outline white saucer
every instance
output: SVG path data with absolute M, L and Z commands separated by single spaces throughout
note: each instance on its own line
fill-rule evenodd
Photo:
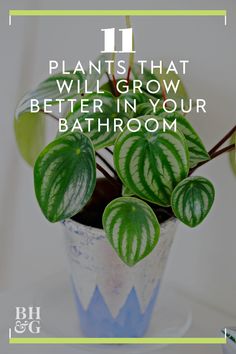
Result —
M 75 305 L 70 280 L 69 275 L 66 271 L 65 274 L 61 273 L 47 280 L 47 283 L 42 286 L 43 291 L 37 291 L 37 295 L 35 295 L 34 303 L 41 307 L 41 332 L 46 337 L 83 337 L 79 327 L 79 322 Z M 190 309 L 186 304 L 184 299 L 175 291 L 169 287 L 165 286 L 161 291 L 158 299 L 158 303 L 155 309 L 150 327 L 146 335 L 148 337 L 182 337 L 190 327 L 192 318 Z M 164 345 L 78 345 L 75 344 L 71 345 L 67 345 L 67 354 L 72 348 L 74 354 L 76 347 L 78 354 L 88 353 L 99 354 L 138 354 L 155 353 L 164 347 Z

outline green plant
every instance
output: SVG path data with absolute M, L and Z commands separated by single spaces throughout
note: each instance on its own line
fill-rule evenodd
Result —
M 192 173 L 204 164 L 225 152 L 235 150 L 235 142 L 224 148 L 220 148 L 236 132 L 236 126 L 212 149 L 208 153 L 200 138 L 180 109 L 171 115 L 160 109 L 155 113 L 151 112 L 148 102 L 149 95 L 146 91 L 142 95 L 131 91 L 118 97 L 115 85 L 116 80 L 107 74 L 108 82 L 102 87 L 107 90 L 103 93 L 93 93 L 85 97 L 90 98 L 89 112 L 83 113 L 81 109 L 81 97 L 73 87 L 70 93 L 58 93 L 56 80 L 72 80 L 75 85 L 77 80 L 84 82 L 86 75 L 76 74 L 65 75 L 57 74 L 42 82 L 36 89 L 25 96 L 17 108 L 15 119 L 15 129 L 18 146 L 25 160 L 34 166 L 34 180 L 36 197 L 43 213 L 49 221 L 55 222 L 72 217 L 83 209 L 92 196 L 96 183 L 96 168 L 115 186 L 122 187 L 122 196 L 114 200 L 106 206 L 103 216 L 103 224 L 107 237 L 119 256 L 127 265 L 132 266 L 149 254 L 157 244 L 160 231 L 157 213 L 153 213 L 154 205 L 159 205 L 162 211 L 167 210 L 170 218 L 174 216 L 190 227 L 195 227 L 203 221 L 209 212 L 214 200 L 214 186 L 206 178 L 197 176 L 191 177 Z M 68 98 L 76 97 L 77 101 L 72 113 L 66 114 L 66 120 L 69 128 L 73 127 L 77 119 L 85 130 L 87 120 L 91 116 L 93 99 L 100 98 L 103 102 L 103 112 L 92 113 L 94 119 L 91 125 L 91 131 L 59 133 L 49 145 L 44 147 L 45 118 L 49 115 L 54 119 L 59 119 L 52 114 L 45 114 L 42 107 L 44 99 L 53 97 L 52 104 L 58 104 L 57 98 Z M 117 98 L 131 100 L 135 98 L 138 104 L 136 112 L 123 110 L 117 114 Z M 29 113 L 30 99 L 35 97 L 39 99 L 41 109 L 39 113 Z M 132 88 L 131 74 L 138 78 L 138 65 L 131 63 L 127 80 Z M 119 117 L 125 127 L 121 134 L 114 130 L 114 117 Z M 163 131 L 164 118 L 170 124 L 176 120 L 178 129 Z M 99 118 L 104 123 L 109 119 L 110 131 L 103 128 L 98 132 L 96 123 Z M 90 89 L 94 88 L 95 81 L 106 74 L 104 69 L 100 76 L 89 76 Z M 105 149 L 108 154 L 113 156 L 114 166 L 97 150 Z M 146 69 L 142 78 L 143 83 L 156 76 Z M 187 95 L 183 84 L 176 100 Z M 138 119 L 131 123 L 128 130 L 126 124 L 134 117 Z M 152 98 L 164 99 L 166 93 Z M 149 131 L 144 127 L 149 120 Z M 103 166 L 98 162 L 99 158 L 103 162 Z M 157 125 L 161 128 L 154 132 Z M 138 126 L 140 122 L 140 129 L 135 130 Z M 161 83 L 162 77 L 158 77 Z M 99 58 L 104 61 L 104 57 Z

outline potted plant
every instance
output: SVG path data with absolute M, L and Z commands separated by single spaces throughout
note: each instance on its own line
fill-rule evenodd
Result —
M 72 272 L 72 281 L 82 330 L 87 337 L 139 337 L 144 335 L 147 329 L 159 290 L 160 282 L 176 229 L 176 221 L 179 220 L 190 227 L 196 227 L 205 219 L 213 204 L 215 192 L 213 185 L 207 178 L 192 174 L 200 167 L 225 152 L 235 150 L 235 141 L 222 149 L 223 144 L 235 134 L 236 126 L 213 148 L 208 153 L 198 135 L 179 107 L 174 113 L 167 113 L 162 107 L 154 112 L 149 103 L 150 98 L 163 102 L 168 96 L 164 90 L 157 94 L 151 94 L 145 90 L 145 83 L 152 79 L 158 79 L 162 83 L 163 75 L 158 77 L 147 69 L 140 75 L 140 66 L 131 62 L 126 80 L 130 90 L 121 95 L 117 92 L 116 79 L 107 74 L 108 82 L 101 86 L 101 91 L 79 96 L 76 87 L 78 80 L 82 83 L 87 79 L 87 85 L 92 91 L 95 82 L 106 75 L 105 68 L 98 74 L 88 76 L 73 72 L 56 74 L 39 84 L 37 88 L 26 95 L 17 107 L 15 119 L 15 129 L 18 146 L 25 160 L 34 166 L 34 177 L 35 193 L 42 212 L 50 222 L 62 222 L 65 227 L 67 246 Z M 44 111 L 44 100 L 50 98 L 53 105 L 59 104 L 58 99 L 77 98 L 72 111 L 66 113 L 63 123 L 69 129 L 58 133 L 54 140 L 44 147 L 43 136 L 45 117 L 50 116 L 58 122 L 56 115 Z M 135 78 L 141 78 L 143 85 L 143 93 L 134 93 L 132 89 Z M 59 93 L 57 83 L 64 81 L 72 82 L 70 93 L 65 90 Z M 37 98 L 39 111 L 35 113 L 30 112 L 30 100 Z M 94 102 L 97 98 L 103 102 L 103 110 L 94 111 Z M 180 94 L 173 94 L 176 100 L 188 97 L 183 85 Z M 135 111 L 124 106 L 135 99 L 138 104 Z M 123 126 L 122 132 L 114 129 L 115 116 Z M 83 112 L 82 101 L 85 96 L 87 100 L 87 112 Z M 104 178 L 97 178 L 96 171 L 100 171 Z M 88 130 L 88 121 L 92 115 L 93 119 Z M 98 59 L 104 64 L 106 58 L 102 56 Z M 117 109 L 117 99 L 120 103 L 119 113 Z M 111 129 L 106 129 L 106 122 Z

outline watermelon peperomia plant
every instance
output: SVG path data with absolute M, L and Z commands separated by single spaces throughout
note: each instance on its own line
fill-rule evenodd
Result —
M 235 142 L 224 148 L 220 147 L 235 134 L 236 126 L 212 149 L 208 153 L 200 138 L 180 109 L 170 114 L 161 109 L 154 112 L 149 103 L 149 98 L 163 100 L 168 94 L 151 95 L 147 91 L 142 94 L 132 92 L 132 79 L 128 78 L 130 91 L 119 96 L 116 87 L 116 80 L 111 78 L 103 69 L 100 75 L 96 74 L 88 76 L 89 88 L 93 90 L 97 81 L 106 74 L 109 80 L 103 87 L 104 92 L 99 93 L 95 92 L 85 96 L 88 100 L 88 113 L 82 112 L 81 103 L 82 95 L 78 95 L 75 84 L 79 79 L 81 86 L 87 77 L 81 73 L 57 74 L 42 82 L 37 88 L 26 95 L 17 108 L 15 119 L 15 129 L 17 142 L 22 155 L 30 164 L 34 164 L 34 180 L 36 197 L 43 213 L 50 222 L 57 222 L 74 216 L 82 210 L 92 197 L 96 184 L 96 172 L 97 168 L 115 186 L 122 188 L 122 194 L 106 205 L 102 220 L 104 229 L 108 239 L 120 258 L 129 266 L 133 266 L 149 254 L 157 244 L 160 232 L 157 210 L 168 211 L 169 218 L 174 216 L 188 226 L 195 227 L 203 221 L 212 207 L 215 193 L 212 183 L 206 178 L 192 175 L 197 168 L 225 152 L 235 150 Z M 77 101 L 72 112 L 68 112 L 65 116 L 69 131 L 58 134 L 53 141 L 43 149 L 44 119 L 48 114 L 43 111 L 43 101 L 48 98 L 56 105 L 60 102 L 56 99 L 76 98 Z M 117 98 L 121 101 L 137 99 L 137 111 L 125 110 L 117 111 Z M 59 93 L 57 83 L 67 80 L 73 83 L 72 90 Z M 141 78 L 143 83 L 154 78 L 161 82 L 162 76 L 156 76 L 146 68 Z M 30 102 L 31 98 L 38 98 L 40 111 L 36 113 L 30 113 Z M 103 101 L 102 111 L 93 112 L 93 102 L 97 97 Z M 118 117 L 125 127 L 122 132 L 114 130 L 114 117 Z M 176 100 L 188 97 L 183 85 L 180 92 L 171 94 Z M 129 67 L 134 79 L 139 77 L 139 67 L 135 64 Z M 177 122 L 177 129 L 164 130 L 164 120 L 170 123 Z M 114 166 L 101 154 L 100 149 L 113 156 Z M 98 131 L 97 126 L 98 119 L 105 123 L 108 119 L 110 129 L 107 131 L 105 124 Z M 90 131 L 86 127 L 91 115 L 93 119 Z M 71 130 L 79 120 L 81 130 Z M 172 79 L 177 79 L 177 75 L 172 75 Z M 52 117 L 58 120 L 56 116 L 50 113 Z M 160 209 L 154 209 L 157 204 Z M 99 59 L 104 61 L 104 56 Z

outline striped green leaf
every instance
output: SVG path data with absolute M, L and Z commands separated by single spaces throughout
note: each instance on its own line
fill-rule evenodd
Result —
M 158 106 L 154 109 L 153 108 L 150 102 L 142 103 L 137 106 L 137 109 L 135 114 L 133 115 L 136 117 L 148 115 L 153 115 L 153 114 L 157 116 L 165 116 L 169 114 L 165 113 L 163 107 L 162 108 L 163 101 L 160 101 Z M 177 108 L 176 112 L 180 111 Z M 153 98 L 152 99 L 153 101 Z
M 140 104 L 147 102 L 149 102 L 149 98 L 152 98 L 152 96 L 151 96 L 146 93 L 141 93 L 139 92 L 135 93 L 131 90 L 127 91 L 129 92 L 120 95 L 119 98 L 122 105 L 122 101 L 126 100 L 132 104 L 134 100 L 136 101 L 137 105 Z
M 69 133 L 58 138 L 48 145 L 40 154 L 35 164 L 34 175 L 35 193 L 40 206 L 44 214 L 49 221 L 54 222 L 68 218 L 74 215 L 84 207 L 91 197 L 96 183 L 96 173 L 95 156 L 92 144 L 86 136 L 78 132 L 76 133 Z
M 148 103 L 149 98 L 148 94 L 142 93 L 133 93 L 133 91 L 131 90 L 124 94 L 121 94 L 118 99 L 119 99 L 120 105 L 119 105 L 121 113 L 122 112 L 123 112 L 130 117 L 137 116 L 137 110 L 139 106 L 143 104 L 151 106 L 150 105 L 150 103 Z M 128 102 L 133 108 L 133 105 L 136 109 L 134 111 L 129 107 Z
M 43 108 L 43 104 L 45 99 L 50 99 L 52 100 L 51 104 L 58 104 L 57 99 L 68 99 L 77 96 L 79 96 L 78 91 L 78 82 L 79 80 L 81 90 L 83 87 L 85 79 L 87 79 L 87 90 L 93 90 L 96 85 L 97 81 L 101 79 L 105 73 L 107 68 L 106 61 L 110 59 L 110 54 L 101 54 L 97 59 L 94 64 L 95 66 L 99 67 L 100 71 L 98 72 L 94 69 L 92 73 L 83 73 L 77 71 L 74 75 L 73 71 L 69 71 L 70 74 L 59 73 L 52 75 L 42 82 L 33 90 L 27 93 L 22 99 L 19 103 L 16 110 L 16 118 L 18 119 L 21 113 L 25 112 L 30 111 L 30 103 L 33 98 L 38 99 L 40 108 Z M 65 84 L 61 94 L 58 88 L 59 84 L 61 87 L 64 82 Z M 69 93 L 66 88 L 66 84 L 69 89 Z
M 51 104 L 56 104 L 60 103 L 56 99 L 66 99 L 71 98 L 79 94 L 77 92 L 77 85 L 79 80 L 82 87 L 84 80 L 84 75 L 80 74 L 81 73 L 75 74 L 71 73 L 67 74 L 58 73 L 58 74 L 53 75 L 48 78 L 42 82 L 33 90 L 27 93 L 22 99 L 19 103 L 16 110 L 16 119 L 18 119 L 21 114 L 25 112 L 29 112 L 31 108 L 31 99 L 37 99 L 39 103 L 39 107 L 43 108 L 45 99 L 52 99 Z M 61 93 L 58 88 L 58 85 L 62 85 L 64 81 L 70 89 L 70 92 L 68 92 L 65 86 Z
M 117 97 L 117 93 L 116 86 L 112 80 L 106 82 L 102 85 L 101 85 L 100 89 L 103 91 L 109 92 L 113 94 L 113 96 Z M 122 82 L 119 87 L 121 89 L 119 90 L 124 90 L 127 86 L 127 82 L 125 79 L 123 82 L 123 79 L 117 79 L 117 84 L 122 80 Z M 132 84 L 130 80 L 129 86 L 130 88 Z
M 136 132 L 130 131 L 139 128 L 138 123 L 133 122 L 121 133 L 116 141 L 114 148 L 114 163 L 118 174 L 123 183 L 136 195 L 144 199 L 163 206 L 169 206 L 172 192 L 177 184 L 188 175 L 189 167 L 189 161 L 188 150 L 184 136 L 181 132 L 169 130 L 163 131 L 162 120 L 159 121 L 159 130 L 155 132 L 148 132 L 144 125 L 148 117 L 153 119 L 153 126 L 158 118 L 155 116 L 138 117 L 142 127 Z M 148 128 L 153 129 L 152 124 L 148 124 Z
M 188 146 L 189 151 L 190 163 L 190 168 L 195 167 L 198 163 L 202 161 L 208 160 L 211 158 L 210 157 L 205 147 L 200 138 L 192 126 L 189 122 L 184 116 L 177 112 L 176 112 L 172 114 L 169 114 L 161 113 L 161 117 L 162 116 L 171 121 L 174 121 L 176 118 L 178 130 L 179 129 L 184 135 Z
M 138 79 L 142 81 L 142 89 L 145 90 L 147 82 L 151 80 L 156 80 L 160 83 L 162 88 L 164 87 L 163 80 L 165 80 L 167 86 L 169 86 L 171 81 L 172 81 L 175 87 L 179 79 L 180 81 L 176 94 L 172 87 L 171 89 L 170 87 L 168 94 L 166 91 L 165 95 L 167 99 L 172 99 L 176 101 L 178 108 L 180 105 L 180 100 L 183 99 L 187 102 L 188 98 L 188 94 L 182 82 L 182 81 L 178 75 L 170 71 L 167 75 L 167 69 L 165 68 L 162 69 L 162 73 L 161 75 L 158 69 L 154 69 L 152 73 L 149 69 L 145 68 L 144 67 L 143 74 L 141 72 L 141 68 L 140 64 L 135 63 L 135 64 L 132 69 L 132 72 L 135 79 Z M 163 92 L 161 89 L 160 92 L 151 95 L 157 98 L 163 98 Z M 156 85 L 154 87 L 156 90 Z M 152 89 L 151 85 L 150 88 Z
M 21 114 L 19 118 L 14 120 L 14 127 L 17 144 L 20 152 L 25 161 L 31 166 L 34 166 L 35 161 L 38 155 L 45 145 L 46 125 L 44 116 L 41 112 L 37 113 L 26 112 Z
M 105 209 L 103 216 L 103 226 L 110 243 L 124 263 L 125 263 L 129 266 L 133 266 L 148 255 L 155 247 L 159 239 L 160 229 L 159 223 L 152 209 L 144 201 L 131 197 L 121 197 L 112 201 Z
M 86 107 L 87 113 L 81 112 L 81 102 L 77 103 L 74 108 L 74 112 L 68 114 L 66 118 L 67 120 L 69 130 L 71 130 L 77 121 L 78 123 L 79 121 L 78 130 L 81 129 L 91 140 L 96 150 L 109 146 L 114 144 L 114 142 L 120 131 L 117 127 L 117 132 L 114 125 L 114 118 L 120 118 L 122 122 L 127 121 L 123 113 L 121 114 L 117 113 L 116 97 L 115 99 L 110 92 L 106 92 L 99 94 L 95 93 L 85 96 L 88 100 L 88 104 Z M 102 101 L 102 112 L 98 111 L 94 112 L 94 105 L 93 107 L 94 100 L 98 100 L 98 99 Z M 88 119 L 91 119 L 90 124 L 88 124 Z M 100 125 L 100 131 L 99 128 L 99 122 L 104 125 Z
M 143 74 L 141 70 L 141 65 L 137 63 L 135 63 L 132 68 L 132 73 L 134 77 L 134 79 L 139 80 L 142 82 L 142 90 L 145 91 L 147 82 L 151 81 L 152 80 L 158 80 L 154 73 L 153 75 L 151 72 L 151 71 L 146 68 L 143 69 Z M 162 93 L 161 91 L 156 94 L 150 96 L 154 96 L 157 98 L 162 98 Z M 152 85 L 150 85 L 150 89 L 152 90 Z M 156 90 L 156 85 L 154 87 Z
M 135 114 L 133 115 L 136 117 L 144 116 L 147 115 L 151 115 L 156 114 L 154 115 L 159 116 L 163 111 L 162 107 L 156 108 L 156 110 L 157 111 L 153 112 L 153 108 L 150 102 L 145 102 L 147 103 L 142 103 L 137 106 L 137 109 Z
M 205 178 L 201 177 L 189 177 L 179 183 L 174 190 L 172 195 L 171 202 L 172 208 L 175 216 L 185 224 L 191 227 L 194 227 L 200 224 L 205 218 L 208 214 L 211 208 L 214 201 L 215 193 L 214 188 L 211 182 Z
M 171 88 L 168 93 L 166 91 L 166 98 L 175 100 L 176 103 L 179 108 L 181 99 L 186 100 L 184 101 L 188 103 L 188 94 L 184 86 L 182 81 L 178 75 L 176 73 L 172 72 L 167 73 L 167 69 L 163 67 L 163 71 L 161 75 L 157 70 L 153 72 L 157 75 L 155 76 L 164 88 L 163 80 L 165 80 L 167 86 L 169 86 L 170 82 L 174 82 L 173 83 L 175 87 L 179 79 L 180 81 L 178 88 L 176 92 Z

